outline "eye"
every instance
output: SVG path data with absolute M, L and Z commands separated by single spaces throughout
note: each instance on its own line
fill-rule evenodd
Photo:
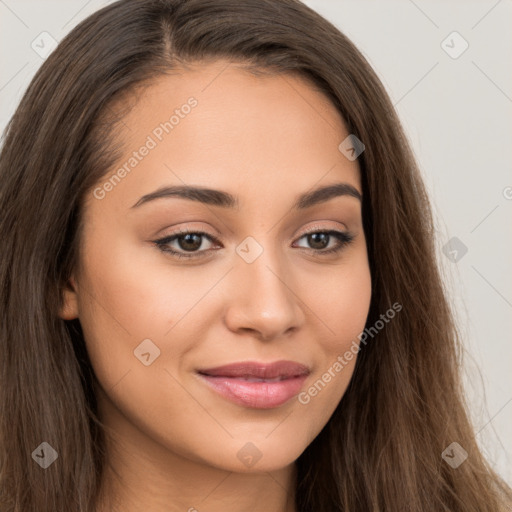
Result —
M 204 237 L 212 242 L 221 243 L 214 237 L 205 232 L 195 231 L 188 231 L 184 230 L 159 240 L 154 241 L 160 250 L 178 258 L 196 258 L 205 256 L 206 251 L 203 246 Z M 177 249 L 184 252 L 180 252 L 170 247 L 170 245 L 175 242 L 179 243 Z M 197 250 L 202 249 L 201 252 Z
M 355 236 L 349 233 L 335 230 L 320 230 L 316 229 L 307 233 L 298 239 L 300 240 L 305 238 L 310 247 L 306 247 L 305 249 L 312 251 L 320 255 L 339 253 L 344 247 L 352 242 Z M 335 242 L 334 246 L 328 247 L 331 241 Z
M 168 253 L 177 258 L 200 258 L 206 256 L 212 249 L 205 249 L 203 242 L 206 239 L 216 244 L 220 245 L 220 241 L 215 237 L 207 233 L 199 231 L 190 231 L 184 230 L 153 242 L 163 252 Z M 315 229 L 304 234 L 298 240 L 305 239 L 311 247 L 299 247 L 321 256 L 340 252 L 344 247 L 352 242 L 355 236 L 350 233 L 334 230 L 323 230 Z M 329 247 L 331 242 L 335 242 L 334 246 Z M 172 244 L 176 244 L 173 249 Z

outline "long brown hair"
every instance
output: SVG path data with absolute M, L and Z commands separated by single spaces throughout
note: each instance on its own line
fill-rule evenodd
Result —
M 296 505 L 299 512 L 400 512 L 496 512 L 512 502 L 512 492 L 481 455 L 468 415 L 459 376 L 461 346 L 436 261 L 431 208 L 420 174 L 390 99 L 370 65 L 352 43 L 330 23 L 298 0 L 121 0 L 100 10 L 74 28 L 38 70 L 5 132 L 0 163 L 0 239 L 3 247 L 0 263 L 1 320 L 0 327 L 0 501 L 2 512 L 94 512 L 105 464 L 105 438 L 93 391 L 94 376 L 78 320 L 64 321 L 58 317 L 63 288 L 79 258 L 83 200 L 120 155 L 113 134 L 122 117 L 111 108 L 115 101 L 182 64 L 220 58 L 270 73 L 297 73 L 322 90 L 343 116 L 348 130 L 366 144 L 359 161 L 363 191 L 363 218 L 373 287 L 368 327 L 396 301 L 404 307 L 360 352 L 350 385 L 326 426 L 297 460 Z M 58 460 L 44 470 L 32 460 L 34 451 L 44 441 L 58 452 Z M 468 453 L 468 458 L 455 469 L 442 459 L 442 452 L 455 441 Z

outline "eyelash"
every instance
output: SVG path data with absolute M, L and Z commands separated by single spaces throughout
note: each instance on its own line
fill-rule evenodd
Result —
M 168 244 L 181 237 L 188 234 L 195 234 L 205 237 L 216 244 L 220 243 L 218 239 L 204 232 L 189 230 L 183 230 L 158 240 L 153 241 L 162 252 L 171 254 L 171 256 L 180 259 L 200 258 L 204 257 L 207 250 L 192 252 L 188 254 L 176 251 L 168 247 Z M 326 234 L 330 236 L 334 236 L 339 242 L 339 246 L 325 250 L 302 248 L 307 251 L 311 251 L 321 256 L 335 254 L 340 252 L 354 240 L 354 235 L 350 234 L 352 233 L 333 230 L 322 230 L 314 228 L 305 232 L 298 240 L 312 234 Z

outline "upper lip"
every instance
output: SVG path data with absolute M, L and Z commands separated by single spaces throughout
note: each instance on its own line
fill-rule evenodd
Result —
M 253 361 L 236 362 L 213 368 L 201 369 L 197 373 L 210 376 L 236 378 L 242 378 L 251 377 L 263 379 L 286 378 L 291 378 L 310 374 L 310 370 L 306 365 L 291 361 L 282 360 L 270 363 L 251 362 Z

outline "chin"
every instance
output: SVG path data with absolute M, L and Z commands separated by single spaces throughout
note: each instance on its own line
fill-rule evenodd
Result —
M 244 440 L 232 439 L 229 442 L 208 450 L 208 454 L 203 454 L 203 461 L 212 466 L 228 471 L 239 473 L 257 473 L 278 471 L 294 464 L 308 444 L 290 444 L 290 436 L 284 437 L 276 436 L 271 440 L 273 434 L 267 434 L 256 435 L 251 439 Z

